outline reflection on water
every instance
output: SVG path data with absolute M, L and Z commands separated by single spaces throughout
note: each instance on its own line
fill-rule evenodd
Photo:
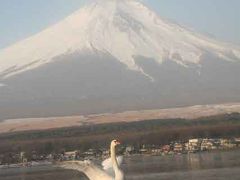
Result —
M 178 180 L 182 179 L 189 180 L 226 180 L 224 179 L 233 180 L 239 180 L 240 174 L 240 151 L 231 151 L 229 152 L 214 152 L 210 153 L 190 154 L 186 155 L 164 156 L 160 157 L 156 156 L 138 156 L 126 157 L 123 166 L 123 168 L 129 180 L 148 180 Z M 51 167 L 39 167 L 37 168 L 30 168 L 16 169 L 0 170 L 0 180 L 50 180 L 54 179 L 61 180 L 87 180 L 82 174 L 78 172 L 58 169 Z
M 31 168 L 25 169 L 27 168 L 14 170 L 13 169 L 9 170 L 0 170 L 0 180 L 87 180 L 87 178 L 82 174 L 78 172 L 72 171 L 62 170 L 50 167 L 40 167 L 36 168 Z

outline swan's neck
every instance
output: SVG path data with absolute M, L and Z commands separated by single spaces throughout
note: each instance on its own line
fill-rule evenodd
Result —
M 119 167 L 116 156 L 116 151 L 115 146 L 111 146 L 111 151 L 110 149 L 111 153 L 111 159 L 113 166 L 113 168 L 116 175 L 119 171 Z

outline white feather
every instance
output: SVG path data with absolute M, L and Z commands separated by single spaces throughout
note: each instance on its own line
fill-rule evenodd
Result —
M 105 171 L 110 175 L 113 176 L 114 174 L 114 172 L 111 158 L 109 158 L 107 159 L 102 162 L 102 166 Z M 123 161 L 123 156 L 118 156 L 117 159 L 118 164 L 120 167 Z
M 102 169 L 96 165 L 95 165 L 90 161 L 71 161 L 59 163 L 58 166 L 59 167 L 67 169 L 71 169 L 76 170 L 82 172 L 91 180 L 124 180 L 124 174 L 122 170 L 120 168 L 121 163 L 122 165 L 123 158 L 122 156 L 116 157 L 115 149 L 118 144 L 116 144 L 116 140 L 113 140 L 111 143 L 110 147 L 111 155 L 113 159 L 113 161 L 109 158 L 102 162 L 103 169 Z M 114 160 L 117 159 L 117 162 Z M 113 173 L 110 172 L 112 171 Z M 111 173 L 112 175 L 109 174 Z M 117 165 L 118 163 L 118 167 Z M 114 173 L 113 171 L 114 169 Z
M 80 172 L 82 172 L 91 180 L 113 180 L 113 178 L 104 171 L 92 163 L 93 162 L 87 161 L 67 161 L 69 162 L 64 162 L 57 166 L 65 169 L 76 170 Z

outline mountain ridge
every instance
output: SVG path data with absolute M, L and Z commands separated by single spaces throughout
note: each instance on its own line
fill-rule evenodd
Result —
M 39 33 L 10 47 L 0 51 L 0 119 L 67 116 L 85 114 L 113 113 L 132 110 L 168 108 L 174 107 L 235 102 L 240 102 L 240 52 L 239 47 L 218 42 L 163 19 L 140 2 L 135 0 L 115 1 L 111 0 L 92 2 L 58 23 Z
M 133 0 L 122 1 L 104 0 L 90 3 L 58 23 L 29 38 L 19 42 L 14 45 L 0 51 L 1 64 L 0 69 L 0 76 L 6 78 L 9 76 L 33 69 L 52 61 L 53 58 L 61 54 L 72 53 L 78 51 L 84 51 L 84 49 L 95 50 L 106 52 L 112 55 L 119 61 L 127 66 L 131 70 L 138 71 L 148 76 L 144 70 L 136 64 L 133 56 L 143 56 L 147 58 L 154 58 L 160 65 L 164 60 L 171 59 L 187 68 L 191 64 L 199 64 L 202 55 L 207 51 L 215 52 L 216 55 L 226 60 L 233 61 L 240 58 L 240 48 L 230 47 L 198 34 L 187 30 L 178 25 L 166 21 L 161 18 L 155 13 L 138 1 Z

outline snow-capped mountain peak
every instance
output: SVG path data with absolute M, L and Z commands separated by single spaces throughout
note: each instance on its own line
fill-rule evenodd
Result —
M 101 0 L 89 4 L 74 13 L 60 22 L 35 35 L 17 43 L 14 45 L 0 51 L 0 76 L 6 78 L 10 76 L 36 68 L 54 60 L 57 56 L 74 52 L 84 52 L 85 50 L 98 51 L 110 54 L 122 63 L 132 70 L 138 71 L 151 78 L 144 70 L 135 63 L 134 57 L 139 56 L 150 58 L 161 64 L 165 60 L 170 59 L 186 67 L 190 64 L 198 64 L 204 52 L 209 51 L 226 60 L 233 61 L 240 58 L 240 48 L 224 44 L 202 36 L 183 28 L 180 26 L 169 22 L 161 18 L 140 2 L 135 0 Z

